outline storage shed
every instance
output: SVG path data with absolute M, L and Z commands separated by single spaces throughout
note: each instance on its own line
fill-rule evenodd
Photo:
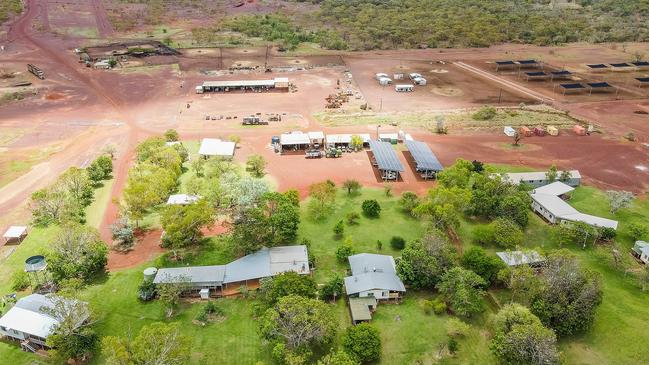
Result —
M 216 156 L 214 157 L 232 158 L 234 155 L 236 144 L 235 142 L 223 141 L 219 139 L 209 138 L 204 138 L 201 143 L 198 154 L 204 157 L 209 157 Z
M 574 125 L 573 130 L 574 133 L 579 136 L 585 136 L 586 134 L 586 130 L 583 126 L 579 125 Z
M 410 84 L 399 84 L 395 86 L 395 91 L 400 92 L 410 92 L 414 91 L 414 85 Z
M 546 129 L 541 126 L 535 126 L 533 130 L 534 134 L 541 137 L 546 135 Z
M 10 226 L 4 234 L 3 237 L 4 238 L 6 243 L 15 242 L 22 242 L 22 241 L 27 235 L 27 226 Z
M 554 126 L 548 126 L 547 129 L 547 133 L 552 136 L 558 136 L 559 134 L 559 129 Z
M 519 132 L 522 136 L 526 137 L 530 137 L 534 135 L 533 131 L 529 128 L 524 126 L 519 128 Z

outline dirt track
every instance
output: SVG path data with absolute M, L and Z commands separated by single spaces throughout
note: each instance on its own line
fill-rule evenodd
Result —
M 47 185 L 69 166 L 79 166 L 95 157 L 103 145 L 111 143 L 118 147 L 112 198 L 120 197 L 136 142 L 170 128 L 178 129 L 182 138 L 195 140 L 207 137 L 241 136 L 242 142 L 236 154 L 236 161 L 243 162 L 250 153 L 261 153 L 268 161 L 268 171 L 281 190 L 296 188 L 305 196 L 309 184 L 329 178 L 337 182 L 353 177 L 367 186 L 382 187 L 365 153 L 346 154 L 340 159 L 307 160 L 301 155 L 277 156 L 267 147 L 271 137 L 290 130 L 319 130 L 342 133 L 375 133 L 376 126 L 324 128 L 311 115 L 322 110 L 325 96 L 333 92 L 345 68 L 352 70 L 354 81 L 370 105 L 377 106 L 380 99 L 384 111 L 393 112 L 475 107 L 500 101 L 507 105 L 533 101 L 521 81 L 506 79 L 509 85 L 438 61 L 464 61 L 473 65 L 503 58 L 541 57 L 548 62 L 579 68 L 584 61 L 576 60 L 571 52 L 585 55 L 581 59 L 599 59 L 610 62 L 625 57 L 621 52 L 598 46 L 575 46 L 574 50 L 541 48 L 526 46 L 507 46 L 476 50 L 425 50 L 368 52 L 343 55 L 346 67 L 319 68 L 291 73 L 231 75 L 227 78 L 251 78 L 288 76 L 300 89 L 295 93 L 195 95 L 192 87 L 207 79 L 218 79 L 198 73 L 198 61 L 214 66 L 214 61 L 205 56 L 172 59 L 181 64 L 187 63 L 187 70 L 163 66 L 148 69 L 123 71 L 99 71 L 82 67 L 71 50 L 83 42 L 72 37 L 56 37 L 45 30 L 57 27 L 61 19 L 50 19 L 46 0 L 28 0 L 26 12 L 13 22 L 8 33 L 8 51 L 0 54 L 0 63 L 24 73 L 24 63 L 36 63 L 46 71 L 47 79 L 42 81 L 31 78 L 40 95 L 1 108 L 0 132 L 17 133 L 19 137 L 5 146 L 11 153 L 42 149 L 52 144 L 61 144 L 61 150 L 0 190 L 0 227 L 27 221 L 26 202 L 33 191 Z M 649 141 L 649 116 L 635 112 L 649 108 L 645 99 L 572 103 L 559 106 L 601 125 L 607 134 L 579 138 L 566 131 L 561 137 L 529 138 L 518 151 L 507 147 L 508 139 L 500 134 L 485 130 L 445 136 L 432 135 L 424 131 L 409 130 L 416 138 L 428 142 L 443 164 L 448 165 L 459 157 L 487 162 L 531 166 L 542 170 L 553 162 L 562 168 L 578 168 L 587 182 L 603 188 L 624 189 L 640 192 L 649 190 L 649 150 L 639 144 L 622 141 L 620 136 L 633 130 L 642 142 Z M 374 72 L 426 72 L 433 82 L 409 95 L 397 95 L 379 87 L 373 78 Z M 241 117 L 255 112 L 284 113 L 286 121 L 256 128 L 241 128 L 238 119 L 205 122 L 204 115 L 235 115 Z M 148 259 L 148 252 L 156 249 L 154 234 L 130 255 L 111 254 L 111 268 L 125 267 Z M 417 179 L 408 162 L 407 155 L 399 151 L 398 156 L 406 168 L 402 181 L 393 184 L 395 193 L 407 190 L 423 192 L 435 184 Z M 90 5 L 100 37 L 114 33 L 100 0 L 93 0 Z M 102 238 L 109 240 L 108 227 L 117 215 L 116 207 L 108 203 L 101 226 Z M 330 62 L 340 56 L 301 57 L 313 63 Z M 226 59 L 240 59 L 237 50 L 228 50 Z M 278 65 L 291 64 L 291 57 L 273 60 Z M 43 31 L 33 28 L 36 20 L 45 27 Z M 393 131 L 384 126 L 380 132 Z M 62 19 L 68 24 L 75 19 Z

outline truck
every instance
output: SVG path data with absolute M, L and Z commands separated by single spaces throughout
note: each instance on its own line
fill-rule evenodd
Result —
M 321 158 L 323 154 L 322 153 L 320 150 L 315 149 L 311 149 L 306 151 L 305 155 L 307 159 L 312 158 Z
M 42 80 L 46 79 L 45 78 L 45 75 L 43 71 L 41 69 L 36 66 L 32 64 L 27 64 L 27 68 L 29 72 L 33 74 L 38 78 Z

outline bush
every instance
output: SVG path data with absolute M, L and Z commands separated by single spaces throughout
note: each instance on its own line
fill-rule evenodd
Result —
M 381 340 L 379 330 L 367 323 L 362 323 L 358 325 L 349 327 L 343 335 L 341 343 L 345 351 L 361 363 L 366 363 L 375 361 L 379 359 L 381 354 Z
M 398 236 L 393 236 L 390 241 L 390 243 L 391 247 L 395 250 L 401 250 L 405 248 L 406 242 L 402 237 Z
M 473 242 L 479 245 L 485 246 L 492 243 L 494 239 L 493 236 L 493 230 L 492 226 L 488 225 L 477 225 L 473 231 Z
M 324 284 L 320 291 L 320 295 L 323 300 L 327 300 L 341 297 L 344 293 L 344 280 L 340 275 L 336 274 L 329 281 Z
M 508 219 L 502 218 L 498 218 L 491 223 L 493 234 L 493 242 L 500 247 L 511 249 L 522 244 L 524 239 L 524 234 L 518 225 L 514 222 Z
M 145 301 L 149 301 L 153 299 L 155 297 L 156 293 L 156 287 L 152 280 L 145 279 L 140 285 L 138 289 L 138 296 L 141 300 Z
M 600 239 L 606 241 L 610 241 L 616 237 L 617 233 L 615 229 L 607 227 L 604 228 L 600 230 Z
M 403 211 L 411 215 L 413 214 L 413 210 L 418 206 L 420 202 L 419 198 L 416 193 L 410 192 L 404 192 L 399 200 L 399 204 Z
M 338 238 L 342 237 L 342 236 L 344 232 L 344 225 L 343 220 L 339 220 L 333 228 L 333 231 L 336 237 Z
M 467 334 L 470 329 L 470 325 L 455 317 L 451 317 L 446 323 L 445 326 L 447 335 L 451 337 L 463 337 Z
M 350 242 L 346 242 L 337 248 L 336 253 L 336 257 L 339 262 L 345 262 L 349 256 L 353 255 L 355 253 L 351 243 Z
M 21 291 L 27 289 L 30 285 L 30 283 L 29 278 L 27 274 L 24 270 L 18 270 L 13 273 L 11 280 L 13 282 L 11 287 L 13 291 Z
M 382 241 L 378 240 L 377 239 L 376 246 L 378 251 L 381 251 L 383 246 L 383 245 Z
M 445 302 L 438 299 L 435 299 L 433 302 L 433 311 L 436 315 L 440 315 L 446 312 L 447 308 L 447 304 Z
M 448 339 L 447 346 L 450 354 L 454 354 L 457 352 L 458 348 L 458 343 L 456 339 L 451 337 L 451 338 Z
M 87 168 L 88 177 L 95 183 L 102 181 L 111 177 L 113 167 L 112 163 L 112 159 L 108 155 L 103 155 L 94 160 Z
M 432 313 L 433 313 L 434 302 L 431 300 L 424 300 L 423 303 L 423 307 L 425 314 L 429 315 Z
M 494 118 L 496 116 L 497 112 L 496 108 L 491 106 L 483 106 L 476 112 L 472 115 L 473 120 L 483 121 L 490 120 Z
M 372 199 L 373 200 L 367 200 L 363 201 L 362 206 L 362 210 L 364 214 L 368 217 L 372 218 L 376 218 L 380 216 L 380 213 L 381 209 L 380 205 L 376 200 Z
M 649 233 L 649 227 L 645 225 L 634 223 L 629 223 L 627 227 L 628 227 L 629 234 L 634 241 L 637 240 L 641 240 L 646 239 Z
M 173 129 L 169 129 L 164 133 L 164 137 L 167 142 L 172 142 L 179 141 L 179 135 L 177 131 Z
M 355 225 L 359 224 L 360 214 L 356 212 L 348 212 L 346 216 L 346 220 L 348 225 Z

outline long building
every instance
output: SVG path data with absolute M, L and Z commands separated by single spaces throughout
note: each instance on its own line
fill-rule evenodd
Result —
M 201 85 L 196 86 L 196 93 L 200 94 L 207 92 L 224 92 L 240 90 L 266 91 L 272 89 L 277 89 L 288 90 L 289 86 L 289 78 L 279 77 L 278 78 L 262 80 L 230 80 L 206 81 Z

